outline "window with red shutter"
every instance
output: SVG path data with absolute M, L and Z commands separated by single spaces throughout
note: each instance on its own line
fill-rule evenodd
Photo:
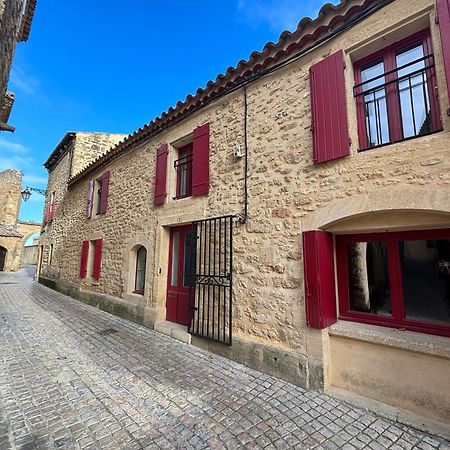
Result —
M 307 326 L 314 328 L 323 329 L 336 322 L 337 318 L 336 306 L 334 266 L 333 237 L 332 234 L 319 230 L 303 232 L 304 281 L 305 279 L 305 300 L 307 320 Z
M 196 196 L 208 194 L 209 190 L 209 156 L 210 152 L 209 143 L 209 122 L 193 130 L 193 145 L 192 168 L 192 195 Z
M 103 241 L 104 240 L 101 239 L 94 241 L 94 256 L 93 265 L 92 278 L 97 281 L 100 279 L 101 268 L 102 256 L 102 247 Z
M 168 144 L 163 144 L 158 148 L 156 158 L 155 188 L 154 191 L 154 205 L 159 205 L 164 203 L 167 195 L 167 171 L 168 149 Z
M 99 199 L 99 213 L 102 214 L 106 214 L 108 205 L 109 185 L 110 173 L 111 172 L 107 171 L 102 174 L 101 181 L 101 195 Z
M 176 171 L 176 192 L 175 199 L 179 199 L 188 197 L 192 196 L 192 190 L 193 150 L 193 146 L 192 142 L 177 149 L 178 157 L 174 163 L 174 167 Z
M 448 104 L 447 115 L 450 115 L 450 0 L 437 0 L 436 4 L 437 8 L 437 12 L 438 22 L 440 32 L 442 49 L 443 58 L 447 84 L 448 98 Z
M 90 241 L 86 240 L 82 243 L 81 255 L 80 262 L 80 276 L 81 278 L 85 278 L 87 274 L 88 257 L 89 251 L 89 242 Z
M 355 79 L 354 93 L 357 109 L 359 143 L 360 151 L 432 133 L 441 129 L 441 122 L 438 95 L 436 84 L 435 65 L 430 32 L 427 28 L 370 55 L 355 63 L 354 69 Z
M 313 65 L 310 69 L 311 103 L 312 113 L 313 157 L 314 164 L 322 163 L 349 155 L 350 143 L 349 139 L 344 72 L 344 55 L 342 49 Z
M 91 180 L 89 183 L 87 197 L 87 206 L 86 213 L 88 218 L 91 218 L 92 216 L 93 207 L 94 195 L 95 180 Z

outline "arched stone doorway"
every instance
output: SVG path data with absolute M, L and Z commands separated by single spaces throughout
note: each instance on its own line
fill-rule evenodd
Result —
M 4 271 L 6 260 L 7 253 L 7 249 L 1 246 L 0 247 L 0 271 Z

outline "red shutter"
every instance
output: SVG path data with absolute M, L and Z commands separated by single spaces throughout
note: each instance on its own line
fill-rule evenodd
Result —
M 108 204 L 109 186 L 110 173 L 111 172 L 107 171 L 103 173 L 101 180 L 101 193 L 100 210 L 100 214 L 105 214 L 107 211 Z
M 448 98 L 449 102 L 448 107 L 447 114 L 450 115 L 450 0 L 437 0 L 436 4 L 437 8 L 438 20 L 440 32 L 442 49 L 447 85 Z
M 305 299 L 307 322 L 308 327 L 323 329 L 336 322 L 337 318 L 336 305 L 334 267 L 333 238 L 331 234 L 318 230 L 303 232 L 304 279 L 305 283 Z
M 311 100 L 312 116 L 313 151 L 313 160 L 315 164 L 321 163 L 349 155 L 350 142 L 349 140 L 344 73 L 344 55 L 342 49 L 314 65 L 310 69 Z
M 166 188 L 167 180 L 167 170 L 168 148 L 168 144 L 163 144 L 157 149 L 156 164 L 155 184 L 154 197 L 154 205 L 159 205 L 164 203 L 167 195 L 167 186 Z
M 193 150 L 192 173 L 192 195 L 195 196 L 208 194 L 209 190 L 209 122 L 193 130 Z
M 56 213 L 56 201 L 54 201 L 51 206 L 51 219 L 55 219 Z
M 95 181 L 91 180 L 89 184 L 87 198 L 87 205 L 86 214 L 89 219 L 92 215 L 93 206 L 94 192 Z
M 95 241 L 94 260 L 93 265 L 93 269 L 92 278 L 97 281 L 99 280 L 101 271 L 102 251 L 102 243 L 103 243 L 102 239 L 100 239 Z
M 81 256 L 80 263 L 80 277 L 82 278 L 86 277 L 87 273 L 88 254 L 89 252 L 89 241 L 85 240 L 82 244 Z

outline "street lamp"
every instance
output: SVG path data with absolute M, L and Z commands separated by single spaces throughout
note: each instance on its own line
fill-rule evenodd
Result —
M 46 195 L 46 190 L 30 187 L 26 187 L 21 193 L 22 199 L 26 202 L 27 202 L 32 194 L 31 190 L 32 191 L 44 196 Z

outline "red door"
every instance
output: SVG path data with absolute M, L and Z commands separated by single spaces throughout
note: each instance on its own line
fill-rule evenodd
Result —
M 166 320 L 187 326 L 190 324 L 191 316 L 189 305 L 189 299 L 191 289 L 193 296 L 195 269 L 196 239 L 195 228 L 191 225 L 171 228 L 170 235 L 169 264 L 167 294 L 166 306 L 167 310 Z

